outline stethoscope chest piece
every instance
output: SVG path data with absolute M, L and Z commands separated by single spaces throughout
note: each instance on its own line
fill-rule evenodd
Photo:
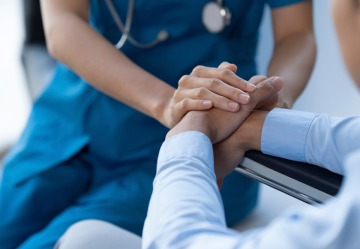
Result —
M 202 21 L 207 30 L 211 33 L 218 33 L 224 30 L 225 27 L 230 24 L 231 16 L 229 9 L 221 5 L 216 2 L 209 2 L 204 6 L 202 14 Z

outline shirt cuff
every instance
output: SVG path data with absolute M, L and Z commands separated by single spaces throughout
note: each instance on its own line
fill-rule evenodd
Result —
M 306 162 L 305 153 L 305 146 L 308 133 L 312 122 L 317 115 L 317 114 L 299 111 L 276 108 L 269 113 L 264 123 L 261 139 L 261 149 L 263 153 L 296 161 Z
M 168 161 L 177 158 L 181 157 L 198 158 L 205 161 L 210 163 L 207 165 L 214 165 L 213 152 L 212 144 L 209 138 L 204 134 L 200 132 L 196 131 L 187 131 L 174 136 L 164 141 L 162 145 L 159 153 L 158 162 L 158 170 Z

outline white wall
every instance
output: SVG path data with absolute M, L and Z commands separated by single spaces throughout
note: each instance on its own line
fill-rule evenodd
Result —
M 315 6 L 314 11 L 316 37 L 318 45 L 318 55 L 314 72 L 307 87 L 302 95 L 295 104 L 294 109 L 321 113 L 325 112 L 333 115 L 344 116 L 356 114 L 360 116 L 360 96 L 359 92 L 352 82 L 344 66 L 338 46 L 337 40 L 331 17 L 331 0 L 321 1 L 313 1 Z M 259 69 L 262 74 L 266 74 L 266 66 L 270 57 L 272 48 L 272 34 L 269 10 L 267 10 L 261 29 L 260 45 L 258 55 Z
M 0 32 L 1 36 L 0 43 L 0 154 L 2 149 L 15 141 L 19 135 L 25 124 L 30 108 L 30 103 L 24 78 L 20 60 L 21 46 L 24 36 L 22 10 L 21 5 L 23 1 L 17 0 L 0 0 Z

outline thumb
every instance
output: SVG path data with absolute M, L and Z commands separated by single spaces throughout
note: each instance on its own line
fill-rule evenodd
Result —
M 251 83 L 255 85 L 259 84 L 259 83 L 268 79 L 266 76 L 262 75 L 256 75 L 254 76 L 249 79 L 249 83 Z
M 282 78 L 275 76 L 261 82 L 257 85 L 257 88 L 270 88 L 277 92 L 279 92 L 281 89 L 283 85 L 283 81 Z
M 278 93 L 282 87 L 283 83 L 283 80 L 279 77 L 272 77 L 258 84 L 255 91 L 251 96 L 250 100 L 254 105 L 256 109 L 268 109 L 268 108 L 272 109 L 273 106 L 277 104 L 278 98 Z
M 227 62 L 222 62 L 219 66 L 218 68 L 225 68 L 230 70 L 235 73 L 236 73 L 237 69 L 237 66 L 235 64 L 231 64 Z

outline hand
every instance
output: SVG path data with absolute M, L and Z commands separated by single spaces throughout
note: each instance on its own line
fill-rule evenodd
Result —
M 165 122 L 165 125 L 171 128 L 178 123 L 185 114 L 190 111 L 200 110 L 207 110 L 215 107 L 225 111 L 236 112 L 239 110 L 241 104 L 247 104 L 249 101 L 249 97 L 248 93 L 255 91 L 255 86 L 237 76 L 236 71 L 237 69 L 235 65 L 224 62 L 217 68 L 213 68 L 201 66 L 197 66 L 190 75 L 185 75 L 179 80 L 179 84 L 172 97 L 167 104 L 163 113 Z
M 291 104 L 283 97 L 281 93 L 277 95 L 272 99 L 270 99 L 266 102 L 268 103 L 263 102 L 260 107 L 259 105 L 256 109 L 264 110 L 268 110 L 269 111 L 276 107 L 280 108 L 284 108 L 288 109 L 291 108 Z M 268 79 L 266 76 L 260 75 L 255 75 L 257 76 L 253 76 L 249 81 L 249 83 L 256 85 L 265 80 Z
M 244 122 L 230 137 L 223 141 L 214 145 L 215 172 L 217 177 L 219 186 L 223 178 L 234 170 L 241 161 L 247 150 L 252 149 L 260 150 L 260 146 L 262 127 L 268 112 L 279 105 L 280 98 L 276 95 L 272 95 L 257 104 L 256 109 L 267 110 L 265 111 L 253 111 L 250 115 Z M 258 75 L 259 76 L 254 76 L 248 81 L 257 86 L 262 82 L 268 80 L 268 78 L 264 76 Z
M 223 141 L 214 145 L 215 171 L 218 181 L 219 188 L 221 186 L 222 180 L 224 177 L 232 172 L 240 162 L 244 156 L 245 152 L 250 149 L 256 149 L 260 150 L 260 137 L 263 123 L 264 123 L 267 112 L 261 111 L 253 111 L 240 127 L 229 137 Z M 278 94 L 277 94 L 265 99 L 260 103 L 258 104 L 256 108 L 269 111 L 278 105 Z M 268 79 L 266 76 L 260 75 L 255 75 L 248 81 L 256 86 L 262 82 Z
M 262 109 L 272 108 L 277 102 L 277 96 L 282 86 L 283 82 L 281 78 L 277 77 L 273 77 L 262 81 L 256 85 L 256 90 L 250 94 L 250 101 L 247 105 L 242 105 L 240 110 L 235 114 L 222 111 L 218 109 L 213 109 L 207 112 L 210 114 L 212 131 L 214 133 L 212 138 L 213 143 L 216 143 L 225 139 L 231 135 L 241 124 L 250 114 L 253 110 Z
M 250 115 L 243 123 L 230 137 L 223 141 L 214 145 L 215 173 L 219 182 L 227 175 L 231 173 L 237 166 L 241 161 L 244 155 L 248 150 L 253 149 L 260 150 L 261 136 L 262 128 L 265 120 L 268 113 L 267 111 L 253 111 Z
M 265 99 L 258 104 L 255 108 L 257 110 L 265 110 L 269 111 L 276 107 L 278 107 L 282 108 L 283 107 L 279 106 L 282 101 L 282 97 L 281 99 L 278 93 L 277 95 L 273 95 L 268 97 L 270 98 Z M 268 77 L 261 75 L 254 75 L 249 81 L 249 83 L 256 85 L 255 86 L 266 80 L 268 80 Z
M 250 114 L 256 106 L 262 106 L 262 103 L 267 103 L 276 96 L 282 85 L 282 81 L 279 77 L 274 77 L 261 82 L 256 86 L 256 90 L 250 94 L 250 101 L 248 104 L 241 106 L 241 109 L 236 113 L 226 112 L 215 108 L 208 111 L 193 111 L 186 114 L 179 124 L 174 127 L 168 134 L 167 137 L 170 137 L 182 132 L 193 130 L 202 132 L 208 136 L 214 144 L 215 143 L 219 142 L 230 136 Z
M 291 104 L 289 104 L 289 102 L 285 100 L 285 98 L 280 95 L 279 94 L 278 101 L 276 104 L 276 107 L 281 108 L 287 109 L 291 108 Z

